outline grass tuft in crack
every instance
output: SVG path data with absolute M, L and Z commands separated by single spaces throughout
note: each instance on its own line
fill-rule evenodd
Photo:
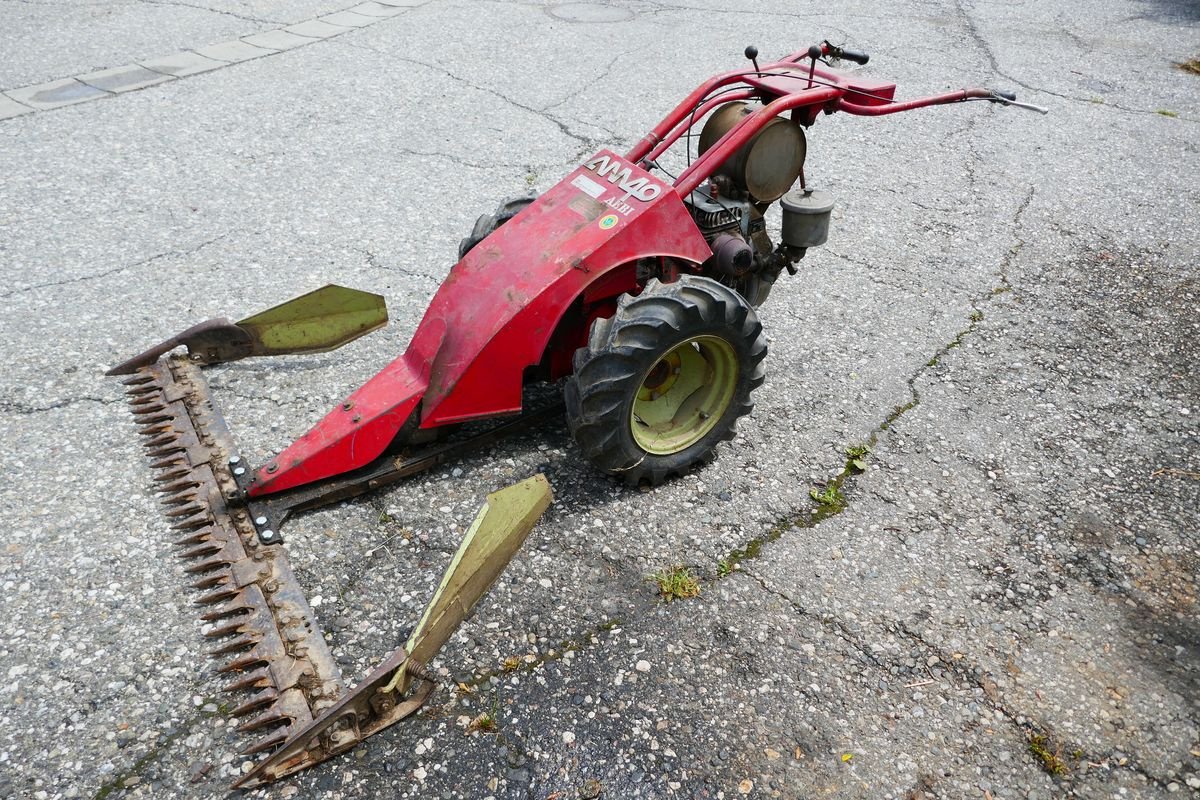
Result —
M 819 490 L 815 487 L 810 490 L 810 496 L 821 508 L 839 509 L 845 506 L 845 498 L 836 482 L 832 482 L 824 487 L 826 488 Z
M 1055 742 L 1046 734 L 1031 732 L 1029 736 L 1029 752 L 1037 761 L 1040 767 L 1047 773 L 1055 777 L 1062 777 L 1068 774 L 1069 770 L 1067 765 L 1062 756 L 1062 745 Z
M 862 444 L 851 446 L 846 448 L 845 453 L 847 460 L 846 465 L 856 473 L 865 471 L 867 467 L 866 458 L 871 453 L 871 446 L 867 444 Z
M 911 398 L 908 402 L 897 406 L 877 425 L 864 442 L 846 449 L 843 469 L 831 480 L 810 490 L 810 495 L 817 505 L 813 510 L 779 520 L 765 533 L 752 539 L 743 546 L 732 551 L 718 561 L 717 580 L 721 579 L 737 569 L 741 561 L 757 558 L 765 544 L 776 541 L 789 529 L 811 529 L 827 518 L 840 514 L 849 506 L 843 490 L 848 482 L 866 471 L 866 457 L 891 425 L 920 404 L 922 399 L 917 383 L 926 370 L 937 366 L 949 352 L 961 346 L 966 338 L 975 332 L 985 317 L 979 306 L 1001 295 L 1013 293 L 1013 302 L 1019 302 L 1008 277 L 1009 266 L 1025 246 L 1025 240 L 1018 235 L 1016 241 L 1001 258 L 996 286 L 970 301 L 972 310 L 968 317 L 968 324 L 951 340 L 938 349 L 926 363 L 909 376 L 906 382 Z M 1020 231 L 1021 221 L 1036 192 L 1032 186 L 1015 211 L 1011 222 L 1015 230 Z
M 687 567 L 680 566 L 664 569 L 648 577 L 657 584 L 660 596 L 667 602 L 679 599 L 686 599 L 698 596 L 701 590 L 698 580 Z
M 499 697 L 494 697 L 489 710 L 482 712 L 470 720 L 466 729 L 466 733 L 469 734 L 478 732 L 483 733 L 492 733 L 497 731 L 499 726 L 498 721 L 499 701 Z

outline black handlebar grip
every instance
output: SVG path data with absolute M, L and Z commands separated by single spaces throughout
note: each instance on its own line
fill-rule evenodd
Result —
M 866 53 L 839 48 L 837 55 L 840 59 L 848 60 L 863 65 L 868 63 L 870 56 Z
M 993 90 L 993 94 L 1008 101 L 1013 102 L 1017 100 L 1016 92 L 1008 91 Z

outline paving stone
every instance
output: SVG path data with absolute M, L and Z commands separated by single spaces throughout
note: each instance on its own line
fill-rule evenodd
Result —
M 182 51 L 174 54 L 140 62 L 140 65 L 154 71 L 180 77 L 206 72 L 226 66 L 227 62 L 203 56 L 191 51 Z
M 277 52 L 276 50 L 251 45 L 239 40 L 229 41 L 195 49 L 195 52 L 208 57 L 231 63 L 235 63 L 253 59 Z
M 6 119 L 32 112 L 34 109 L 8 97 L 4 94 L 0 93 L 0 120 Z
M 80 82 L 72 77 L 42 84 L 9 90 L 7 94 L 13 99 L 37 109 L 51 109 L 97 99 L 110 95 L 107 92 Z
M 304 36 L 285 30 L 275 30 L 242 37 L 241 41 L 257 47 L 280 51 L 302 46 L 318 41 L 321 37 Z
M 366 2 L 345 10 L 348 12 L 366 16 L 383 18 L 394 16 L 405 12 L 406 7 L 399 5 L 387 4 L 376 2 Z
M 135 64 L 130 64 L 77 76 L 78 80 L 100 89 L 116 93 L 128 92 L 175 79 L 174 76 L 160 73 Z
M 314 19 L 286 27 L 284 31 L 307 37 L 320 38 L 328 38 L 339 35 L 350 29 L 348 26 L 332 24 Z
M 347 11 L 342 11 L 318 18 L 319 20 L 333 24 L 348 27 L 364 27 L 373 24 L 378 21 L 378 17 L 372 17 L 354 13 Z

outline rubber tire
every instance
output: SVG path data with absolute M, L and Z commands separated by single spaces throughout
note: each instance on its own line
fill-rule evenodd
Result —
M 477 220 L 469 236 L 461 240 L 458 249 L 459 261 L 472 249 L 502 225 L 511 219 L 535 200 L 535 195 L 524 196 L 506 199 L 499 205 L 495 213 L 491 215 L 481 215 Z
M 652 278 L 638 296 L 621 295 L 614 317 L 595 320 L 589 332 L 588 346 L 577 350 L 573 358 L 573 375 L 565 382 L 564 393 L 568 427 L 587 460 L 606 473 L 622 477 L 627 485 L 636 486 L 645 480 L 655 486 L 709 458 L 719 442 L 733 438 L 737 420 L 752 411 L 751 393 L 763 383 L 767 347 L 761 324 L 749 303 L 733 290 L 709 278 L 685 275 L 670 284 Z M 730 343 L 739 361 L 733 397 L 717 423 L 701 439 L 682 450 L 662 455 L 648 453 L 635 442 L 631 429 L 632 406 L 643 378 L 662 356 L 681 343 L 698 335 L 715 335 Z

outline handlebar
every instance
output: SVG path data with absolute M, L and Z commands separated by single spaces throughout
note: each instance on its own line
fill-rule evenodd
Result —
M 851 61 L 860 65 L 866 65 L 870 58 L 869 54 L 864 52 L 846 49 L 835 46 L 826 41 L 823 44 L 823 48 L 826 54 L 842 60 Z
M 1042 114 L 1048 114 L 1050 109 L 1025 102 L 1018 102 L 1016 93 L 1011 91 L 1006 91 L 992 90 L 990 98 L 986 98 L 994 102 L 998 102 L 1004 105 L 1035 111 Z

